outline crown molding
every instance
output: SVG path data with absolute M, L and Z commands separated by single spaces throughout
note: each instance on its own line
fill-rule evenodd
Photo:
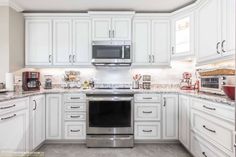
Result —
M 22 12 L 25 10 L 17 4 L 11 0 L 0 0 L 0 6 L 8 6 L 17 11 L 18 12 Z

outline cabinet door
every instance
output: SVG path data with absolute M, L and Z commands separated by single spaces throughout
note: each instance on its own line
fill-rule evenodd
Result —
M 0 116 L 1 120 L 0 121 L 0 150 L 3 151 L 13 151 L 13 152 L 17 151 L 24 152 L 28 151 L 29 141 L 29 117 L 29 113 L 28 108 L 27 110 L 23 110 L 16 112 L 10 113 L 3 115 Z
M 150 65 L 151 61 L 150 49 L 151 41 L 151 21 L 149 20 L 134 20 L 133 27 L 133 49 L 134 59 L 133 64 L 136 65 Z
M 172 58 L 182 58 L 192 56 L 194 55 L 194 28 L 195 30 L 194 23 L 194 12 L 182 15 L 179 15 L 173 18 L 172 21 Z
M 45 139 L 45 119 L 46 116 L 45 111 L 46 113 L 45 106 L 45 95 L 38 95 L 40 96 L 35 96 L 30 98 L 30 115 L 31 119 L 30 127 L 31 137 L 30 142 L 31 140 L 30 146 L 31 144 L 31 150 L 33 150 L 39 146 Z
M 71 20 L 54 20 L 53 25 L 53 53 L 54 53 L 53 57 L 53 61 L 54 65 L 71 65 L 72 63 L 72 49 L 71 51 L 72 43 L 72 39 L 71 34 L 72 34 Z
M 222 54 L 224 56 L 231 56 L 235 54 L 235 0 L 221 0 L 222 2 L 222 22 L 221 22 L 223 26 L 222 31 L 222 44 L 221 42 Z
M 163 139 L 178 139 L 178 96 L 173 94 L 166 94 L 164 95 L 163 96 L 163 131 Z
M 111 18 L 93 18 L 92 21 L 92 32 L 93 40 L 111 40 Z
M 208 0 L 207 2 L 200 7 L 197 11 L 197 29 L 198 29 L 197 33 L 198 37 L 197 42 L 197 47 L 198 51 L 197 62 L 211 61 L 217 59 L 221 58 L 220 46 L 221 38 L 221 21 L 220 23 L 221 16 L 220 1 L 222 0 Z M 218 46 L 218 51 L 217 49 Z
M 189 97 L 181 95 L 179 97 L 179 139 L 182 144 L 189 150 L 190 148 L 190 116 L 189 118 L 190 112 L 190 102 Z
M 155 20 L 157 21 L 152 21 L 152 63 L 155 65 L 169 65 L 170 63 L 170 32 L 169 21 L 159 21 Z
M 59 139 L 63 138 L 60 136 L 62 135 L 61 132 L 62 119 L 61 114 L 62 110 L 61 99 L 61 95 L 59 94 L 50 94 L 46 96 L 46 139 Z
M 25 59 L 25 64 L 28 65 L 51 65 L 52 63 L 52 57 L 51 59 L 52 53 L 52 21 L 47 19 L 43 20 L 33 19 L 26 19 L 25 34 L 25 52 L 26 50 Z
M 112 39 L 115 40 L 131 40 L 131 18 L 112 18 Z
M 74 20 L 73 23 L 73 64 L 76 65 L 90 65 L 91 61 L 91 24 L 90 20 Z

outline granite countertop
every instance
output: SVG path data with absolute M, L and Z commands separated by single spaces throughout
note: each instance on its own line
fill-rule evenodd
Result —
M 235 101 L 231 100 L 225 96 L 214 94 L 199 92 L 198 92 L 191 90 L 181 90 L 178 88 L 156 88 L 148 90 L 138 89 L 116 89 L 112 90 L 102 89 L 69 89 L 57 88 L 53 88 L 55 89 L 51 89 L 45 90 L 47 89 L 41 89 L 40 91 L 20 92 L 14 92 L 0 93 L 0 101 L 5 101 L 13 99 L 20 98 L 37 95 L 42 94 L 64 93 L 76 93 L 95 94 L 111 94 L 111 93 L 115 94 L 119 93 L 120 94 L 126 94 L 145 93 L 173 93 L 185 95 L 203 99 L 220 103 L 223 103 L 228 105 L 235 106 Z

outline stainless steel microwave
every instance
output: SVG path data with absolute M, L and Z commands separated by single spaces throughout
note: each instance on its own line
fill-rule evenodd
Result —
M 92 44 L 92 64 L 99 66 L 110 65 L 121 65 L 119 66 L 125 65 L 123 66 L 131 65 L 132 61 L 131 58 L 131 41 L 94 41 Z

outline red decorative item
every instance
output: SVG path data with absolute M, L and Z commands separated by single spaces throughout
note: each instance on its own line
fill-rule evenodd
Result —
M 223 88 L 224 93 L 230 98 L 230 99 L 235 100 L 235 86 L 233 85 L 224 85 Z

